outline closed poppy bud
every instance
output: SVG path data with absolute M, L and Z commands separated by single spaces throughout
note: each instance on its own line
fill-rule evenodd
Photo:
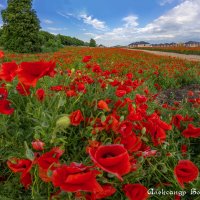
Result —
M 31 143 L 34 150 L 40 151 L 44 150 L 44 147 L 45 143 L 39 140 L 36 140 Z
M 56 127 L 62 129 L 68 128 L 69 127 L 71 123 L 70 124 L 70 119 L 68 115 L 67 115 L 60 117 L 56 122 Z

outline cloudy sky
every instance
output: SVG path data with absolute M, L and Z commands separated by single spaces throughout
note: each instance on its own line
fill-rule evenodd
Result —
M 33 0 L 33 7 L 36 11 L 40 20 L 42 29 L 55 34 L 62 34 L 76 37 L 85 41 L 89 41 L 91 37 L 94 38 L 98 44 L 103 44 L 107 46 L 118 45 L 127 45 L 132 42 L 144 40 L 151 43 L 168 42 L 182 42 L 190 40 L 195 40 L 200 41 L 200 0 L 121 0 L 42 0 Z M 0 10 L 6 8 L 6 0 L 0 0 Z M 2 20 L 0 16 L 0 25 L 2 25 Z

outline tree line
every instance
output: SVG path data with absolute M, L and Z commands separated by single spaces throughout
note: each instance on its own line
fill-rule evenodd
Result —
M 59 34 L 57 35 L 52 34 L 46 31 L 41 30 L 40 22 L 36 14 L 35 10 L 32 9 L 32 0 L 7 0 L 7 8 L 1 11 L 2 18 L 3 22 L 3 26 L 0 30 L 0 46 L 4 46 L 4 49 L 9 50 L 15 52 L 24 53 L 43 52 L 54 51 L 67 45 L 80 46 L 88 46 L 95 47 L 96 43 L 94 39 L 91 39 L 89 43 L 83 41 L 74 37 L 67 36 Z

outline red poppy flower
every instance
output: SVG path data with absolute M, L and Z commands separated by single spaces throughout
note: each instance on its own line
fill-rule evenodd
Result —
M 171 123 L 176 127 L 179 129 L 181 128 L 181 121 L 185 120 L 184 119 L 184 117 L 182 115 L 178 114 L 176 116 L 175 114 L 172 118 L 172 122 Z
M 69 97 L 77 96 L 77 93 L 73 90 L 69 90 L 67 91 L 66 92 L 66 96 Z
M 10 106 L 11 102 L 9 100 L 3 99 L 5 100 L 0 100 L 0 113 L 3 114 L 9 115 L 13 113 L 14 112 L 14 108 L 11 108 Z
M 36 140 L 31 143 L 34 150 L 40 151 L 44 150 L 44 147 L 45 143 L 39 140 Z
M 16 76 L 16 72 L 18 68 L 17 64 L 14 62 L 6 62 L 8 63 L 3 63 L 1 67 L 0 75 L 0 79 L 4 80 L 8 82 L 11 82 L 14 78 Z
M 32 181 L 30 171 L 32 167 L 32 161 L 25 159 L 21 159 L 21 160 L 17 158 L 13 158 L 7 161 L 7 163 L 8 167 L 15 173 L 21 173 L 20 180 L 20 181 L 22 184 L 26 189 L 31 185 Z
M 16 89 L 18 92 L 20 94 L 24 96 L 29 96 L 31 94 L 30 90 L 30 86 L 25 85 L 20 83 L 18 83 L 16 87 Z
M 183 136 L 187 138 L 191 138 L 189 137 L 193 138 L 197 138 L 200 137 L 200 128 L 198 128 L 191 124 L 189 124 L 187 128 L 188 129 L 185 129 L 182 133 Z
M 136 94 L 135 100 L 136 104 L 141 104 L 146 102 L 147 100 L 147 98 L 146 97 L 142 95 Z
M 121 176 L 122 176 L 130 172 L 131 166 L 130 162 L 129 161 L 129 156 L 127 150 L 121 145 L 115 144 L 111 144 L 113 145 L 100 146 L 97 148 L 89 148 L 89 153 L 90 157 L 96 165 L 105 171 L 112 174 L 116 175 L 121 181 L 123 180 Z
M 126 137 L 122 137 L 121 141 L 120 143 L 124 145 L 124 146 L 130 153 L 138 151 L 141 147 L 142 143 L 141 139 L 138 137 L 133 133 L 132 134 Z
M 107 197 L 112 196 L 116 191 L 116 189 L 110 184 L 105 184 L 107 185 L 103 185 L 102 188 L 103 190 L 99 192 L 94 193 L 92 194 L 92 198 L 96 200 L 97 199 L 103 199 Z
M 148 194 L 148 189 L 142 185 L 140 184 L 128 184 L 124 185 L 123 189 L 125 193 L 125 194 L 128 198 L 130 200 L 144 200 L 148 199 L 149 195 Z
M 132 73 L 128 73 L 127 75 L 126 73 L 126 77 L 129 79 L 132 79 L 133 78 L 133 74 Z
M 4 57 L 4 52 L 2 51 L 0 51 L 0 59 Z
M 92 57 L 93 56 L 84 56 L 82 60 L 82 62 L 86 63 L 90 61 Z
M 71 124 L 75 126 L 77 126 L 82 122 L 80 121 L 84 121 L 84 118 L 80 110 L 79 110 L 72 112 L 69 117 L 70 117 Z
M 98 73 L 102 72 L 101 67 L 98 65 L 94 65 L 92 69 L 93 72 Z
M 75 84 L 77 85 L 77 90 L 80 92 L 84 92 L 86 89 L 84 83 L 77 82 L 79 83 Z
M 117 97 L 124 97 L 122 96 L 126 95 L 127 91 L 126 93 L 126 90 L 121 90 L 117 89 L 115 93 Z
M 124 137 L 125 137 L 131 134 L 132 133 L 133 125 L 131 122 L 127 121 L 122 121 L 119 126 L 118 128 L 118 132 Z
M 63 85 L 59 85 L 55 86 L 51 86 L 50 89 L 52 91 L 61 91 L 65 88 L 64 87 Z
M 49 182 L 53 179 L 48 174 L 49 171 L 52 171 L 56 169 L 60 164 L 59 159 L 62 155 L 64 152 L 64 151 L 57 147 L 54 147 L 52 150 L 42 155 L 37 159 L 37 163 L 39 167 L 39 177 L 45 182 Z
M 38 90 L 37 88 L 36 94 L 37 98 L 39 101 L 43 101 L 45 98 L 45 93 L 44 89 L 40 88 Z
M 44 168 L 42 169 L 47 169 L 54 163 L 58 164 L 59 163 L 59 159 L 62 155 L 64 152 L 64 150 L 63 150 L 58 147 L 55 147 L 50 150 L 50 151 L 45 153 L 38 158 L 38 163 L 39 167 Z
M 184 183 L 188 183 L 193 181 L 197 178 L 199 174 L 199 170 L 197 166 L 192 162 L 189 160 L 180 160 L 176 166 L 174 170 L 174 173 L 177 180 L 181 187 L 184 188 Z
M 20 68 L 17 71 L 19 81 L 25 85 L 30 86 L 36 87 L 37 81 L 41 78 L 46 75 L 50 76 L 54 76 L 55 74 L 54 67 L 55 69 L 55 63 L 53 62 L 23 62 L 20 64 Z
M 85 166 L 81 164 L 75 163 L 71 163 L 70 166 L 64 165 L 58 168 L 53 171 L 52 180 L 53 185 L 56 187 L 60 187 L 61 190 L 68 192 L 76 192 L 81 191 L 94 192 L 98 192 L 102 191 L 102 188 L 100 184 L 96 181 L 96 177 L 100 172 L 96 171 L 98 170 L 93 170 L 89 171 L 88 167 Z
M 98 102 L 98 108 L 109 112 L 110 110 L 110 109 L 105 101 L 101 100 Z

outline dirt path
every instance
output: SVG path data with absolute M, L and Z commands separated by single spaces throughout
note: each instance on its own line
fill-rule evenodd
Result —
M 200 55 L 188 55 L 176 53 L 167 52 L 155 51 L 148 50 L 132 49 L 128 49 L 131 50 L 136 51 L 140 51 L 149 53 L 157 55 L 166 56 L 173 57 L 177 58 L 184 59 L 191 61 L 195 61 L 200 62 Z

